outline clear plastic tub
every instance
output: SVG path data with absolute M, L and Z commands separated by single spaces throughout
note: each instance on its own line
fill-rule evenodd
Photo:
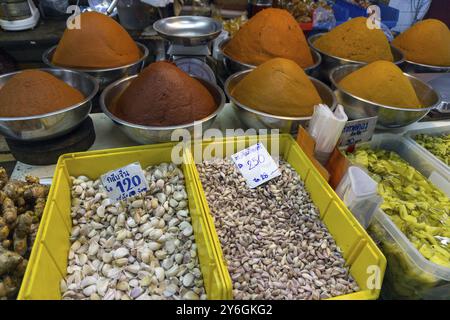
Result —
M 438 158 L 425 148 L 423 147 L 414 140 L 414 137 L 420 134 L 424 134 L 432 136 L 446 134 L 450 134 L 450 123 L 449 125 L 420 129 L 407 131 L 404 136 L 405 138 L 411 145 L 422 153 L 425 159 L 426 158 L 432 163 L 436 166 L 441 168 L 443 171 L 447 171 L 450 176 L 450 167 Z
M 388 263 L 382 290 L 382 297 L 390 299 L 450 299 L 450 268 L 446 268 L 433 263 L 426 259 L 421 254 L 383 211 L 379 208 L 374 216 L 369 232 L 381 248 L 387 259 Z M 401 157 L 425 176 L 428 177 L 432 174 L 441 176 L 445 180 L 449 181 L 450 174 L 434 161 L 430 161 L 429 157 L 424 156 L 424 151 L 414 146 L 404 138 L 391 134 L 380 134 L 374 136 L 371 142 L 362 145 L 368 145 L 372 148 L 377 148 L 396 152 Z
M 371 222 L 374 214 L 382 202 L 382 198 L 377 193 L 377 184 L 365 171 L 360 168 L 355 166 L 351 166 L 336 189 L 336 193 L 344 202 L 355 217 L 366 230 Z

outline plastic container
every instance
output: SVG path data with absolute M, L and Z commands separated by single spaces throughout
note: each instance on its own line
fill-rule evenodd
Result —
M 86 175 L 94 179 L 106 172 L 133 162 L 139 161 L 143 167 L 164 162 L 170 162 L 173 143 L 164 144 L 68 154 L 61 156 L 58 162 L 40 227 L 18 297 L 19 300 L 49 299 L 60 299 L 60 281 L 66 274 L 68 252 L 70 246 L 69 237 L 71 229 L 71 193 L 70 176 Z M 209 221 L 203 210 L 191 169 L 188 165 L 181 165 L 185 176 L 186 190 L 188 194 L 189 206 L 195 238 L 198 248 L 198 254 L 206 291 L 209 299 L 226 299 L 230 298 L 225 278 L 227 274 L 218 258 L 208 225 Z M 188 158 L 184 150 L 183 158 Z
M 371 222 L 374 214 L 379 207 L 383 200 L 377 193 L 377 183 L 364 171 L 360 168 L 355 166 L 351 166 L 341 181 L 336 189 L 336 193 L 343 201 L 348 208 L 364 228 L 367 229 Z
M 284 134 L 277 136 L 268 136 L 232 137 L 212 142 L 202 142 L 202 150 L 221 150 L 221 155 L 227 157 L 258 142 L 262 142 L 270 153 L 274 141 L 278 143 L 280 155 L 293 166 L 305 183 L 313 201 L 319 210 L 321 218 L 326 225 L 338 245 L 342 250 L 351 274 L 357 282 L 362 291 L 333 298 L 334 299 L 376 299 L 379 295 L 379 288 L 372 286 L 373 272 L 377 269 L 380 283 L 381 285 L 386 265 L 386 260 L 373 241 L 366 232 L 323 178 L 302 150 L 290 135 Z M 195 165 L 190 168 L 194 176 L 203 206 L 210 222 L 211 230 L 218 255 L 221 259 L 222 269 L 227 270 L 226 264 L 208 205 Z M 231 292 L 232 285 L 230 276 L 227 271 L 226 286 Z M 211 152 L 212 157 L 218 156 L 215 152 Z
M 368 15 L 366 9 L 354 4 L 348 2 L 344 0 L 336 0 L 334 6 L 333 4 L 333 9 L 335 13 L 336 21 L 336 25 L 341 24 L 352 18 L 363 16 L 367 17 Z M 390 29 L 396 26 L 399 18 L 399 10 L 380 3 L 376 5 L 380 8 L 381 22 L 386 25 Z
M 424 134 L 432 136 L 446 134 L 450 134 L 450 123 L 449 125 L 422 129 L 414 130 L 407 131 L 404 136 L 407 141 L 411 144 L 412 148 L 416 148 L 418 150 L 422 153 L 424 158 L 426 158 L 437 167 L 440 167 L 443 171 L 447 171 L 450 177 L 450 167 L 438 158 L 425 148 L 419 144 L 414 140 L 414 137 L 419 134 Z
M 399 230 L 395 224 L 380 208 L 375 214 L 369 231 L 372 236 L 380 245 L 388 261 L 388 265 L 382 290 L 382 297 L 388 299 L 450 299 L 450 269 L 438 265 L 424 258 L 420 252 L 415 248 L 404 234 Z M 360 144 L 376 148 L 393 151 L 428 178 L 432 173 L 440 176 L 449 182 L 449 176 L 448 172 L 428 159 L 420 149 L 412 146 L 405 138 L 392 134 L 380 134 L 374 136 L 370 143 Z

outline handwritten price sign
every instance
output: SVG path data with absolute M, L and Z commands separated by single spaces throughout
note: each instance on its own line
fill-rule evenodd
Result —
M 278 166 L 268 152 L 262 143 L 258 143 L 231 156 L 231 157 L 238 169 L 246 180 L 247 184 L 250 188 L 254 188 L 280 175 L 280 171 L 278 170 Z
M 101 180 L 103 185 L 104 185 L 110 199 L 114 201 L 119 201 L 131 197 L 148 190 L 148 184 L 146 180 L 142 169 L 140 164 L 136 162 L 126 166 L 109 172 L 101 176 Z

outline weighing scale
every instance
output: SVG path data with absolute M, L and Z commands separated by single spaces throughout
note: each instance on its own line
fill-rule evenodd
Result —
M 32 0 L 0 0 L 0 25 L 4 30 L 13 31 L 19 31 L 34 28 L 37 24 L 39 20 L 40 15 L 39 11 L 34 4 Z
M 190 75 L 199 77 L 216 84 L 216 78 L 213 71 L 207 63 L 207 59 L 211 56 L 211 43 L 222 31 L 222 27 L 221 23 L 210 18 L 201 16 L 179 16 L 166 18 L 156 21 L 153 26 L 154 29 L 159 35 L 170 43 L 167 53 L 169 60 L 174 62 L 178 67 Z

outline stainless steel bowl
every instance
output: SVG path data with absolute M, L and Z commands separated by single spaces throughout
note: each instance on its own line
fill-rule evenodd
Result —
M 79 125 L 89 114 L 91 110 L 91 101 L 98 91 L 99 86 L 96 80 L 92 77 L 83 73 L 71 70 L 57 69 L 45 69 L 38 69 L 47 72 L 60 79 L 69 85 L 78 90 L 85 96 L 85 99 L 79 103 L 54 112 L 36 116 L 8 118 L 4 117 L 0 118 L 0 133 L 6 137 L 12 139 L 24 141 L 28 141 L 45 140 L 66 134 Z M 0 88 L 13 76 L 21 71 L 0 75 Z
M 418 109 L 413 109 L 392 107 L 372 102 L 354 95 L 344 90 L 339 86 L 339 82 L 347 75 L 362 67 L 359 65 L 346 65 L 335 68 L 330 75 L 330 79 L 333 85 L 336 89 L 335 93 L 339 103 L 343 105 L 346 113 L 352 119 L 357 119 L 369 117 L 378 116 L 377 127 L 383 129 L 390 129 L 403 127 L 415 123 L 421 119 L 432 109 L 438 106 L 441 101 L 439 94 L 430 86 L 417 78 L 405 73 L 404 74 L 411 82 L 420 101 L 425 107 Z
M 242 104 L 230 94 L 234 88 L 251 70 L 246 70 L 236 73 L 228 78 L 225 83 L 225 91 L 237 112 L 239 117 L 247 127 L 257 129 L 279 129 L 281 133 L 297 133 L 299 125 L 306 126 L 311 117 L 290 117 L 278 116 L 258 111 Z M 337 105 L 335 96 L 331 89 L 320 81 L 314 78 L 309 77 L 319 94 L 324 104 L 328 105 L 333 111 Z
M 357 61 L 338 57 L 330 55 L 318 49 L 314 46 L 314 42 L 323 35 L 326 33 L 320 33 L 311 36 L 308 38 L 308 42 L 311 48 L 320 53 L 322 58 L 322 62 L 320 66 L 318 74 L 319 78 L 325 81 L 329 81 L 330 72 L 335 68 L 339 66 L 351 64 L 362 65 L 366 65 L 366 62 Z M 400 50 L 395 47 L 391 45 L 391 51 L 394 58 L 393 64 L 394 63 L 399 66 L 404 62 L 404 58 L 403 54 Z
M 56 65 L 51 62 L 52 58 L 57 46 L 53 46 L 43 53 L 42 59 L 45 64 L 53 68 L 60 68 L 70 70 L 78 71 L 86 73 L 97 79 L 99 86 L 100 90 L 103 90 L 106 86 L 119 79 L 129 76 L 134 75 L 139 73 L 143 67 L 148 56 L 149 52 L 148 48 L 144 45 L 140 43 L 136 42 L 142 54 L 141 58 L 137 61 L 133 63 L 123 66 L 113 68 L 95 69 L 72 68 L 61 66 Z
M 216 38 L 222 32 L 222 24 L 219 22 L 211 18 L 200 16 L 178 16 L 174 17 L 171 17 L 158 20 L 153 25 L 154 30 L 163 38 L 175 44 L 186 46 L 192 46 L 205 45 Z
M 442 66 L 436 66 L 417 63 L 407 60 L 405 60 L 403 66 L 403 70 L 408 73 L 450 73 L 450 66 L 446 67 Z
M 226 70 L 229 74 L 233 74 L 242 71 L 256 68 L 256 65 L 247 64 L 236 60 L 224 53 L 224 49 L 231 39 L 232 38 L 228 38 L 219 43 L 219 48 L 223 56 L 223 59 Z M 322 60 L 321 55 L 317 52 L 311 49 L 311 53 L 313 58 L 314 64 L 306 68 L 303 68 L 306 74 L 310 76 L 315 76 L 319 69 L 319 64 L 320 66 Z
M 223 92 L 217 85 L 197 77 L 194 77 L 202 83 L 209 91 L 215 100 L 217 107 L 216 111 L 204 119 L 188 124 L 162 127 L 158 126 L 147 126 L 134 124 L 123 120 L 115 116 L 110 110 L 116 101 L 137 75 L 134 75 L 117 81 L 105 88 L 100 97 L 100 105 L 103 112 L 131 139 L 140 144 L 148 144 L 171 141 L 172 134 L 175 130 L 180 129 L 188 130 L 193 138 L 201 139 L 202 131 L 197 131 L 200 125 L 202 130 L 207 130 L 212 124 L 225 105 L 225 97 Z M 194 127 L 197 130 L 194 132 Z M 197 132 L 200 135 L 196 136 Z

